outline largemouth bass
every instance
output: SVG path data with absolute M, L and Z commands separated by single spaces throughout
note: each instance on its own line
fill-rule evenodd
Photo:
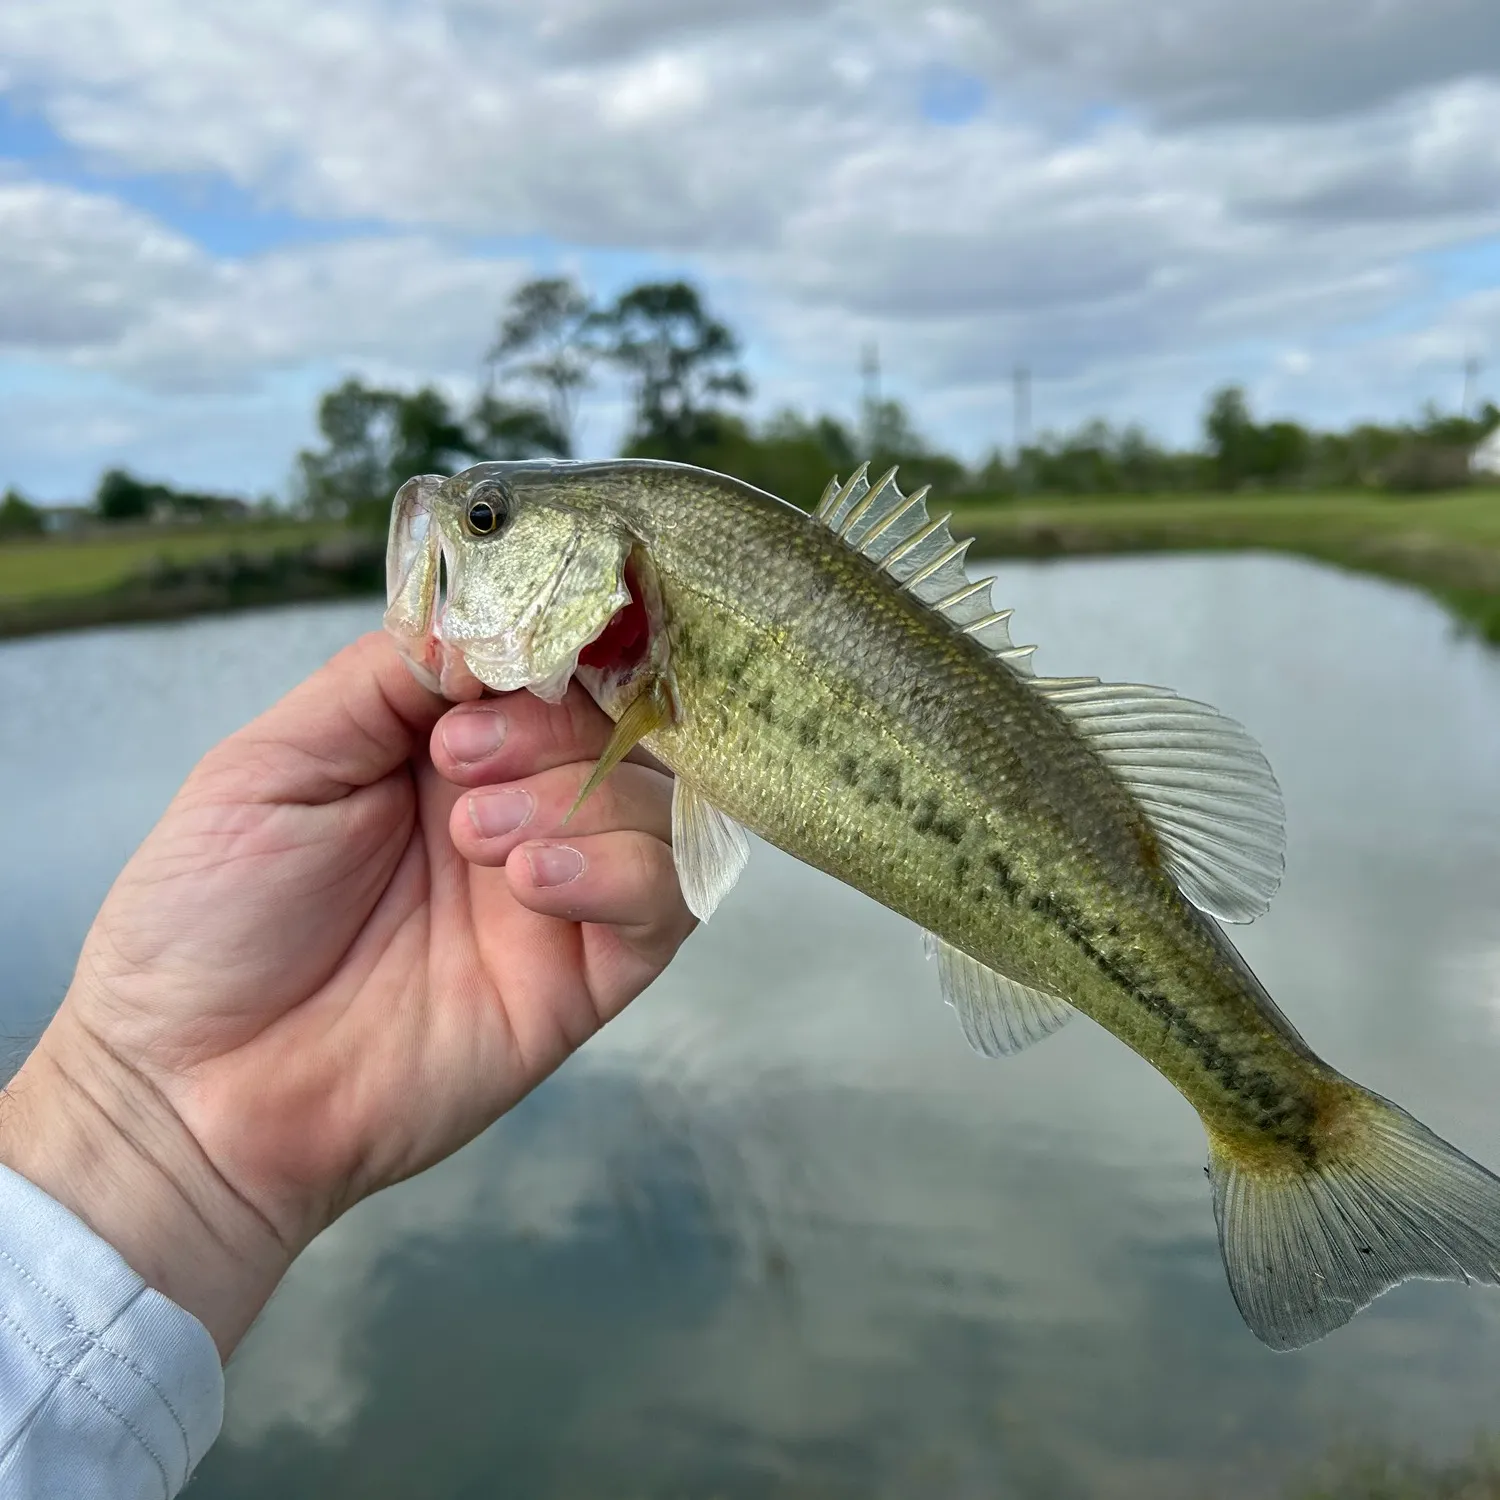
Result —
M 555 702 L 576 675 L 617 726 L 590 787 L 638 742 L 674 771 L 673 850 L 687 904 L 705 919 L 732 886 L 748 855 L 747 828 L 925 928 L 942 987 L 971 1045 L 992 1057 L 1024 1048 L 1083 1010 L 1161 1072 L 1196 1108 L 1206 1129 L 1213 1205 L 1230 1287 L 1243 1319 L 1266 1344 L 1285 1350 L 1317 1340 L 1408 1277 L 1500 1282 L 1500 1181 L 1386 1100 L 1350 1081 L 1312 1052 L 1233 948 L 1219 921 L 1248 921 L 1266 908 L 1282 874 L 1281 794 L 1259 748 L 1240 725 L 1162 688 L 1035 676 L 983 580 L 966 577 L 961 543 L 894 479 L 834 481 L 812 516 L 729 477 L 666 462 L 482 463 L 450 478 L 420 476 L 401 487 L 392 517 L 386 622 L 418 674 L 453 698 L 525 688 Z

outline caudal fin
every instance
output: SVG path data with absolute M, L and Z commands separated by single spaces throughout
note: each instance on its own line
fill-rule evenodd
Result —
M 1360 1091 L 1359 1104 L 1336 1145 L 1323 1148 L 1316 1163 L 1300 1170 L 1256 1171 L 1227 1148 L 1210 1144 L 1210 1172 L 1220 1244 L 1233 1296 L 1249 1328 L 1272 1349 L 1290 1350 L 1322 1338 L 1394 1285 L 1413 1277 L 1500 1284 L 1500 1179 L 1462 1154 L 1396 1106 L 1374 1094 Z

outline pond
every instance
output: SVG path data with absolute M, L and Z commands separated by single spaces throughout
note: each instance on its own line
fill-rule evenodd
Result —
M 1017 1058 L 991 1063 L 969 1052 L 908 923 L 760 844 L 741 885 L 653 990 L 510 1116 L 442 1168 L 360 1206 L 307 1252 L 231 1364 L 226 1431 L 191 1492 L 198 1500 L 410 1497 L 1275 1496 L 1330 1448 L 1380 1439 L 1454 1453 L 1495 1416 L 1500 1384 L 1500 1292 L 1408 1284 L 1322 1344 L 1292 1356 L 1267 1352 L 1239 1322 L 1220 1269 L 1197 1119 L 1152 1069 L 1085 1019 Z M 1291 560 L 1245 556 L 1004 565 L 996 592 L 1045 671 L 1164 683 L 1234 714 L 1260 737 L 1287 795 L 1289 872 L 1271 913 L 1235 936 L 1250 962 L 1314 1048 L 1494 1168 L 1500 1156 L 1500 655 L 1455 635 L 1444 613 L 1420 596 Z M 21 1056 L 65 987 L 76 947 L 110 880 L 197 756 L 378 617 L 372 601 L 17 642 L 0 648 L 1 1026 Z

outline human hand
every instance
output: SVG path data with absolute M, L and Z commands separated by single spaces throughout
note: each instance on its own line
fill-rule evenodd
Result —
M 0 1159 L 44 1188 L 109 1240 L 147 1281 L 199 1316 L 227 1357 L 297 1252 L 353 1203 L 444 1158 L 508 1109 L 656 977 L 694 925 L 678 891 L 669 844 L 670 778 L 642 764 L 621 765 L 560 833 L 561 821 L 604 746 L 611 725 L 577 687 L 555 708 L 523 692 L 450 708 L 413 681 L 384 636 L 360 640 L 261 717 L 207 754 L 116 882 L 87 937 L 73 983 L 56 1017 L 11 1086 L 0 1128 Z

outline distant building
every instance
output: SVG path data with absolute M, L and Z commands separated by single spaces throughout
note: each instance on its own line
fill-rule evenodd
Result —
M 150 505 L 147 516 L 153 524 L 166 525 L 213 520 L 231 521 L 248 519 L 252 513 L 250 504 L 238 498 L 188 492 L 169 491 L 162 487 L 165 492 Z
M 1500 477 L 1500 426 L 1488 434 L 1471 452 L 1469 458 L 1469 469 L 1472 474 L 1490 477 Z
M 78 531 L 94 523 L 96 519 L 87 503 L 42 505 L 37 507 L 41 517 L 44 534 L 60 534 Z

